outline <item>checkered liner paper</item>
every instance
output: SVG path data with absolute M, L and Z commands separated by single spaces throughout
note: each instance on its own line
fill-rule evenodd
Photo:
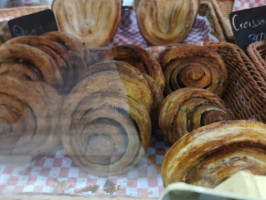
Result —
M 63 149 L 58 150 L 53 154 L 38 159 L 30 162 L 26 165 L 19 166 L 13 165 L 0 164 L 0 193 L 5 194 L 28 192 L 41 193 L 60 193 L 80 195 L 88 195 L 92 196 L 96 195 L 119 196 L 145 197 L 154 198 L 158 198 L 164 189 L 160 173 L 161 166 L 163 158 L 170 146 L 163 135 L 160 131 L 155 131 L 152 136 L 151 143 L 145 157 L 141 160 L 139 164 L 130 170 L 125 174 L 119 176 L 101 177 L 86 173 L 74 164 L 69 157 L 64 154 Z M 130 9 L 123 9 L 122 16 L 122 21 L 110 47 L 125 44 L 134 44 L 143 47 L 148 47 L 147 42 L 142 38 L 137 25 L 135 13 Z M 198 15 L 196 21 L 190 33 L 184 42 L 189 43 L 212 41 L 218 41 L 215 37 L 211 35 L 211 28 L 207 18 Z M 166 49 L 163 47 L 151 47 L 146 49 L 158 58 L 160 53 Z

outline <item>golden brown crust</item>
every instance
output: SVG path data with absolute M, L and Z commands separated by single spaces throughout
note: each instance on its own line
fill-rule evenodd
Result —
M 168 94 L 178 89 L 186 87 L 195 88 L 199 88 L 206 89 L 220 96 L 222 95 L 226 87 L 228 76 L 228 72 L 225 64 L 221 57 L 216 53 L 208 48 L 194 45 L 182 44 L 166 53 L 162 60 L 162 67 L 165 75 L 166 83 L 165 92 Z
M 153 100 L 152 93 L 146 79 L 143 76 L 140 71 L 129 64 L 125 62 L 121 61 L 109 60 L 110 61 L 105 61 L 89 66 L 87 74 L 88 78 L 84 78 L 90 80 L 93 76 L 99 83 L 97 87 L 93 90 L 97 89 L 102 88 L 102 90 L 112 90 L 117 91 L 117 90 L 126 94 L 137 101 L 143 104 L 146 108 L 149 113 L 150 113 L 153 104 Z M 98 75 L 102 78 L 97 78 Z M 112 88 L 108 85 L 113 85 Z M 108 79 L 109 81 L 111 83 L 108 83 Z M 109 76 L 107 77 L 105 78 L 105 76 Z M 107 80 L 103 80 L 104 78 Z
M 48 32 L 42 35 L 41 37 L 45 38 L 58 43 L 62 45 L 68 50 L 70 50 L 75 51 L 79 53 L 80 53 L 83 57 L 85 53 L 85 49 L 80 39 L 78 38 L 74 35 L 69 33 L 57 31 L 50 31 L 52 32 Z
M 154 103 L 153 104 L 153 112 L 157 113 L 158 107 L 161 102 L 163 98 L 163 93 L 165 85 L 165 79 L 160 65 L 156 58 L 150 54 L 144 49 L 140 47 L 133 45 L 120 45 L 122 46 L 117 46 L 111 49 L 111 51 L 106 54 L 103 59 L 104 60 L 112 60 L 110 59 L 118 60 L 126 62 L 130 64 L 141 71 L 146 79 L 151 89 L 153 96 Z M 154 123 L 158 124 L 157 120 L 155 120 L 156 122 Z
M 9 62 L 4 62 L 0 63 L 0 76 L 11 76 L 21 80 L 26 80 L 39 81 L 43 81 L 42 78 L 42 77 L 35 69 L 35 72 L 32 66 L 21 63 L 14 62 L 12 61 L 7 61 Z
M 54 11 L 58 26 L 60 31 L 67 32 L 75 35 L 88 47 L 97 47 L 102 46 L 106 44 L 111 41 L 120 23 L 121 16 L 122 0 L 111 0 L 107 1 L 103 0 L 89 0 L 85 1 L 81 0 L 54 0 L 52 6 L 52 10 Z
M 55 61 L 47 54 L 37 48 L 22 44 L 5 44 L 0 47 L 0 62 L 1 62 L 9 60 L 18 60 L 24 62 L 28 62 L 32 64 L 36 69 L 40 71 L 43 77 L 44 81 L 50 84 L 56 88 L 61 88 L 63 84 L 62 76 L 59 70 Z
M 36 157 L 45 155 L 54 149 L 55 145 L 59 142 L 59 136 L 57 131 L 58 119 L 58 106 L 61 101 L 61 97 L 54 88 L 42 82 L 34 81 L 23 81 L 12 77 L 4 76 L 0 76 L 0 99 L 1 103 L 0 114 L 1 129 L 0 150 L 1 155 L 19 155 Z
M 147 74 L 152 77 L 155 81 L 160 87 L 162 89 L 164 89 L 165 83 L 164 76 L 160 65 L 156 58 L 150 54 L 144 49 L 135 45 L 120 45 L 122 46 L 117 46 L 111 49 L 111 51 L 107 53 L 104 57 L 104 60 L 112 60 L 110 59 L 124 61 L 130 64 L 138 69 L 143 73 Z
M 67 154 L 70 156 L 73 162 L 85 170 L 101 176 L 120 174 L 125 172 L 139 162 L 142 157 L 149 146 L 151 134 L 151 124 L 148 109 L 151 107 L 152 101 L 151 93 L 148 84 L 142 75 L 138 70 L 127 63 L 120 61 L 106 61 L 89 66 L 87 76 L 74 87 L 66 98 L 62 108 L 62 114 L 66 119 L 61 118 L 61 129 L 64 134 L 62 141 Z
M 234 118 L 229 114 L 226 108 L 223 101 L 218 96 L 213 93 L 203 89 L 189 88 L 185 88 L 176 91 L 167 96 L 163 101 L 160 107 L 159 116 L 159 124 L 160 128 L 172 144 L 190 132 L 202 126 L 216 122 L 226 120 L 230 120 Z
M 240 170 L 247 170 L 255 174 L 262 175 L 266 175 L 266 125 L 260 122 L 240 120 L 238 121 L 227 121 L 214 123 L 200 128 L 183 137 L 180 141 L 176 142 L 167 153 L 163 161 L 161 174 L 165 186 L 174 182 L 185 182 L 191 184 L 207 187 L 214 187 L 220 183 L 233 175 Z
M 199 6 L 199 0 L 170 0 L 166 1 L 162 0 L 138 0 L 134 2 L 134 7 L 136 14 L 138 26 L 142 35 L 150 44 L 157 45 L 168 45 L 177 44 L 181 42 L 186 38 L 190 31 L 196 18 L 198 12 Z

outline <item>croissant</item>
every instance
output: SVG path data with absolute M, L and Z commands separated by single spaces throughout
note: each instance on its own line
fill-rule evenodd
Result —
M 190 32 L 197 15 L 199 7 L 199 0 L 166 0 L 134 0 L 134 8 L 136 15 L 138 26 L 141 33 L 145 40 L 147 40 L 150 44 L 155 45 L 168 45 L 177 44 L 183 41 L 187 36 Z
M 61 101 L 61 97 L 54 88 L 42 82 L 36 81 L 23 81 L 13 77 L 5 76 L 0 76 L 0 105 L 1 103 L 0 113 L 0 155 L 14 155 L 18 156 L 20 155 L 36 157 L 45 155 L 54 149 L 59 140 L 59 135 L 57 131 L 58 119 L 58 106 Z
M 220 96 L 222 95 L 226 87 L 228 76 L 228 72 L 225 64 L 222 58 L 218 54 L 211 50 L 205 47 L 198 46 L 192 45 L 182 44 L 176 48 L 171 50 L 165 54 L 162 60 L 162 67 L 165 75 L 166 83 L 165 92 L 168 94 L 178 89 L 186 87 L 195 88 L 200 88 L 208 90 Z
M 184 88 L 176 91 L 172 93 L 165 98 L 160 106 L 159 117 L 159 126 L 162 131 L 171 143 L 175 142 L 193 130 L 205 125 L 220 121 L 227 120 L 231 120 L 233 117 L 226 108 L 223 101 L 219 97 L 213 93 L 209 91 L 203 89 L 191 88 Z
M 52 10 L 54 11 L 59 30 L 61 31 L 70 33 L 75 35 L 83 42 L 89 47 L 97 47 L 102 46 L 106 44 L 111 41 L 120 23 L 121 15 L 122 4 L 122 0 L 83 0 L 54 0 L 52 6 Z
M 240 120 L 238 121 L 231 121 L 217 122 L 197 129 L 182 138 L 172 146 L 163 159 L 161 175 L 165 186 L 175 182 L 185 182 L 190 184 L 213 188 L 236 173 L 241 170 L 247 170 L 256 175 L 266 175 L 266 125 L 260 122 Z
M 69 155 L 74 163 L 85 170 L 91 173 L 102 176 L 120 174 L 125 172 L 141 160 L 150 143 L 151 131 L 151 124 L 148 110 L 144 99 L 147 94 L 151 100 L 151 92 L 148 92 L 149 86 L 144 83 L 145 79 L 136 69 L 128 64 L 121 61 L 107 61 L 90 67 L 91 74 L 81 81 L 74 87 L 66 98 L 62 107 L 61 128 L 63 145 L 67 155 Z M 109 65 L 112 68 L 108 69 Z

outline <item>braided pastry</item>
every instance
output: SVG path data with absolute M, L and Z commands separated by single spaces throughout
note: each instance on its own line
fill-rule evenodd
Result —
M 4 76 L 0 76 L 0 125 L 0 155 L 25 155 L 35 157 L 41 156 L 46 154 L 53 150 L 55 146 L 59 141 L 59 136 L 57 131 L 58 119 L 58 106 L 61 101 L 61 97 L 54 88 L 42 82 L 34 81 L 23 81 L 12 77 Z
M 162 66 L 164 73 L 166 81 L 166 86 L 165 90 L 167 94 L 178 89 L 186 87 L 196 88 L 200 88 L 209 90 L 220 96 L 222 95 L 225 89 L 228 77 L 227 69 L 225 63 L 219 55 L 213 51 L 207 48 L 199 46 L 183 44 L 174 49 L 170 50 L 163 58 L 162 62 Z
M 121 61 L 107 61 L 90 67 L 91 74 L 76 85 L 66 98 L 61 111 L 66 118 L 61 118 L 61 129 L 64 134 L 62 139 L 65 151 L 71 158 L 75 164 L 92 173 L 102 176 L 119 174 L 123 173 L 140 161 L 149 145 L 151 133 L 151 124 L 148 109 L 146 108 L 151 107 L 151 103 L 145 105 L 145 95 L 149 95 L 148 99 L 151 99 L 151 92 L 148 92 L 149 87 L 142 81 L 145 81 L 140 72 L 128 64 Z
M 134 8 L 136 15 L 138 26 L 142 35 L 150 44 L 157 45 L 168 45 L 177 44 L 181 42 L 186 38 L 190 31 L 196 18 L 198 12 L 199 6 L 199 0 L 161 0 L 134 0 Z
M 187 134 L 193 130 L 205 125 L 220 121 L 233 119 L 227 110 L 222 100 L 218 96 L 211 92 L 203 89 L 189 88 L 183 88 L 172 93 L 165 98 L 162 103 L 160 107 L 159 116 L 159 126 L 170 142 L 174 143 L 182 137 Z
M 111 41 L 119 25 L 121 16 L 122 0 L 83 0 L 54 0 L 52 6 L 52 10 L 54 11 L 59 30 L 61 31 L 70 33 L 76 35 L 83 42 L 89 47 L 95 47 L 102 46 Z
M 173 145 L 167 153 L 163 160 L 161 173 L 164 185 L 166 186 L 175 182 L 185 182 L 190 184 L 213 188 L 239 171 L 243 170 L 247 170 L 252 173 L 258 175 L 266 175 L 266 125 L 260 122 L 239 120 L 241 121 L 231 121 L 219 122 L 208 125 L 195 130 L 184 137 Z

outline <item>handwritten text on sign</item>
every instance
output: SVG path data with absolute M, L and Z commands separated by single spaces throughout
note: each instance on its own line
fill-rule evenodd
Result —
M 56 31 L 58 30 L 56 22 L 53 11 L 49 9 L 28 15 L 13 19 L 8 22 L 9 27 L 12 37 L 16 37 L 30 35 L 40 35 L 50 31 Z
M 245 51 L 248 45 L 254 42 L 260 41 L 262 40 L 266 40 L 266 5 L 261 7 L 248 9 L 234 12 L 233 11 L 230 15 L 230 19 L 235 38 L 235 41 L 237 45 L 238 45 Z

